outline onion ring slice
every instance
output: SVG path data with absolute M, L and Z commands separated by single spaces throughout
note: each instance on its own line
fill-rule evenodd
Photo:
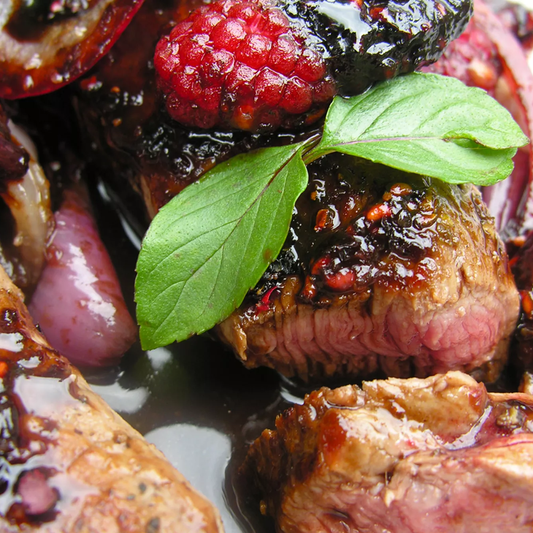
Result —
M 53 91 L 71 82 L 89 69 L 105 54 L 128 25 L 131 19 L 142 4 L 144 0 L 87 0 L 80 2 L 72 2 L 68 0 L 40 0 L 28 4 L 20 0 L 8 0 L 0 3 L 0 97 L 10 99 L 39 95 Z

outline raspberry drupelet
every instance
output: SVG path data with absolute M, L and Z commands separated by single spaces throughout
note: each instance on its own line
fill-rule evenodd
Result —
M 185 126 L 196 128 L 238 129 L 256 132 L 268 132 L 279 128 L 294 129 L 311 124 L 323 116 L 334 94 L 349 96 L 361 93 L 376 82 L 409 72 L 436 61 L 448 43 L 464 30 L 472 11 L 472 0 L 218 0 L 194 11 L 158 41 L 154 61 L 159 87 L 165 98 L 166 109 L 171 117 Z
M 185 126 L 203 128 L 217 127 L 257 131 L 268 131 L 283 126 L 303 125 L 321 116 L 335 92 L 335 84 L 327 71 L 325 59 L 316 51 L 306 45 L 304 39 L 290 23 L 286 15 L 279 8 L 240 0 L 223 0 L 197 9 L 185 20 L 175 26 L 169 35 L 162 38 L 156 47 L 155 64 L 160 88 L 166 96 L 166 106 L 170 116 Z

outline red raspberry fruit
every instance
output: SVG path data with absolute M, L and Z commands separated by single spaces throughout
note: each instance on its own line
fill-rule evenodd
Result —
M 322 115 L 335 92 L 335 85 L 326 68 L 326 63 L 320 54 L 306 45 L 303 38 L 281 9 L 257 2 L 238 0 L 221 0 L 195 10 L 188 18 L 175 26 L 169 35 L 161 38 L 156 49 L 154 62 L 159 86 L 166 98 L 166 108 L 171 117 L 186 126 L 200 128 L 226 128 L 253 131 L 272 131 L 281 126 L 292 127 L 311 123 Z

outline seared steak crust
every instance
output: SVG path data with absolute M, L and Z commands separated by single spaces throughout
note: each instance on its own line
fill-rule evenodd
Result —
M 329 156 L 310 166 L 311 182 L 305 194 L 298 200 L 288 239 L 282 252 L 241 307 L 217 328 L 220 337 L 233 348 L 247 367 L 270 366 L 288 376 L 297 376 L 305 380 L 323 376 L 346 375 L 367 375 L 379 369 L 397 377 L 424 376 L 453 369 L 475 373 L 478 378 L 494 380 L 501 369 L 518 315 L 518 295 L 508 267 L 507 256 L 477 189 L 471 186 L 454 186 L 365 163 L 346 156 Z
M 489 394 L 482 385 L 459 371 L 424 379 L 394 380 L 365 382 L 362 388 L 348 386 L 333 390 L 323 388 L 307 396 L 303 405 L 293 407 L 277 418 L 275 431 L 265 430 L 251 447 L 242 470 L 252 477 L 263 500 L 262 505 L 275 519 L 278 530 L 285 533 L 324 532 L 414 533 L 472 531 L 513 533 L 530 531 L 533 518 L 533 434 L 533 397 L 523 393 Z
M 211 504 L 195 491 L 155 448 L 107 406 L 89 387 L 78 371 L 50 347 L 35 327 L 22 301 L 22 295 L 0 268 L 0 376 L 2 383 L 0 394 L 0 531 L 7 533 L 18 531 L 98 533 L 217 532 L 223 529 L 218 513 Z

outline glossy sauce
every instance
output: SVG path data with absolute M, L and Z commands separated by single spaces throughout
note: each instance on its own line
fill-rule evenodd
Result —
M 220 344 L 205 335 L 184 342 L 144 353 L 137 344 L 125 357 L 121 366 L 99 373 L 86 373 L 86 377 L 102 397 L 129 422 L 162 450 L 168 458 L 200 492 L 207 496 L 220 510 L 226 531 L 230 533 L 274 533 L 273 520 L 261 515 L 259 501 L 251 492 L 249 484 L 238 475 L 249 445 L 266 428 L 274 428 L 275 416 L 295 403 L 302 403 L 303 396 L 314 389 L 289 381 L 268 369 L 247 370 Z M 103 235 L 131 304 L 137 248 L 127 236 L 123 227 L 131 234 L 131 228 L 120 223 L 119 216 L 109 201 L 95 195 L 101 228 L 107 228 Z M 488 412 L 463 440 L 453 442 L 448 446 L 459 448 L 498 434 L 502 436 L 513 432 L 513 427 L 500 417 L 502 406 Z M 495 388 L 516 390 L 516 384 L 506 375 L 507 382 L 502 381 Z M 327 383 L 332 388 L 346 383 L 339 381 Z M 533 417 L 528 408 L 527 418 Z
M 284 379 L 268 369 L 247 370 L 217 342 L 203 336 L 178 344 L 144 353 L 137 344 L 126 356 L 121 365 L 101 372 L 84 372 L 87 378 L 106 401 L 166 454 L 170 461 L 205 495 L 220 509 L 227 533 L 272 533 L 275 525 L 259 512 L 259 502 L 250 491 L 248 483 L 239 476 L 239 470 L 250 443 L 266 428 L 273 428 L 276 415 L 294 403 L 300 403 L 307 389 Z M 38 438 L 17 434 L 17 419 L 29 412 L 45 417 L 55 402 L 62 404 L 80 401 L 64 366 L 54 358 L 43 365 L 39 356 L 39 349 L 17 332 L 19 319 L 16 312 L 7 310 L 3 317 L 2 348 L 21 357 L 8 373 L 4 373 L 0 404 L 4 442 L 13 443 L 0 466 L 0 510 L 16 523 L 37 523 L 50 520 L 76 497 L 85 495 L 90 489 L 84 486 L 73 486 L 68 478 L 58 473 L 48 477 L 52 506 L 49 511 L 37 516 L 27 515 L 18 494 L 23 477 L 31 474 L 36 479 L 47 476 L 47 446 L 54 438 L 54 425 L 42 428 Z M 131 305 L 137 248 L 121 224 L 118 214 L 107 200 L 93 191 L 101 230 Z M 532 414 L 519 406 L 515 418 L 503 419 L 496 410 L 487 413 L 481 428 L 474 428 L 463 443 L 452 443 L 458 448 L 480 440 L 485 435 L 507 435 L 515 431 L 525 418 L 532 419 Z M 42 409 L 38 399 L 47 396 L 48 411 Z M 37 443 L 27 448 L 18 444 L 30 441 Z M 60 499 L 53 501 L 53 491 L 57 491 Z M 54 388 L 53 398 L 48 392 Z M 341 382 L 328 384 L 335 387 Z
M 74 377 L 64 362 L 53 355 L 44 354 L 40 346 L 20 332 L 25 327 L 16 310 L 7 308 L 3 314 L 0 326 L 2 331 L 0 335 L 0 438 L 0 513 L 14 524 L 36 524 L 52 520 L 59 509 L 56 505 L 61 498 L 61 491 L 68 497 L 61 504 L 66 505 L 78 494 L 65 487 L 65 480 L 50 469 L 47 454 L 56 437 L 56 424 L 48 418 L 56 408 L 68 405 L 74 405 L 81 400 L 77 395 L 77 387 L 74 382 Z M 4 296 L 4 304 L 9 299 Z
M 83 373 L 97 393 L 150 441 L 157 445 L 171 462 L 198 490 L 212 501 L 220 511 L 227 533 L 250 532 L 265 533 L 274 532 L 273 523 L 259 514 L 259 501 L 247 502 L 249 487 L 238 482 L 237 472 L 251 442 L 267 427 L 273 427 L 275 416 L 294 401 L 299 401 L 305 391 L 282 379 L 274 372 L 267 369 L 248 371 L 219 343 L 204 335 L 182 343 L 144 353 L 137 343 L 124 358 L 121 366 L 98 372 L 90 371 Z M 114 262 L 128 302 L 133 307 L 132 291 L 137 250 L 125 233 L 114 208 L 95 194 L 96 208 L 99 214 L 100 229 L 106 228 L 102 236 Z
M 161 448 L 174 465 L 204 494 L 220 508 L 227 533 L 274 531 L 273 523 L 259 514 L 259 502 L 249 499 L 248 487 L 239 480 L 238 471 L 248 445 L 267 427 L 273 428 L 275 416 L 293 402 L 301 402 L 305 389 L 284 380 L 268 369 L 246 370 L 218 343 L 204 336 L 173 346 L 143 353 L 137 344 L 125 357 L 120 367 L 97 373 L 87 372 L 86 376 L 101 396 L 151 441 Z M 100 199 L 97 203 L 100 216 L 101 233 L 115 261 L 123 287 L 133 311 L 132 294 L 136 249 L 122 227 L 114 210 Z M 154 171 L 168 152 L 165 144 L 172 135 L 163 130 L 161 135 L 146 135 L 155 142 L 142 147 L 148 161 L 152 161 Z M 141 91 L 122 94 L 133 108 L 146 97 Z M 183 157 L 174 163 L 186 175 L 190 167 L 186 149 Z M 18 387 L 34 386 L 31 379 L 22 378 Z M 17 417 L 27 407 L 21 405 L 11 412 Z M 19 341 L 11 337 L 2 340 L 10 345 Z M 115 140 L 120 139 L 120 123 L 117 123 Z M 203 134 L 194 139 L 201 144 L 208 134 Z M 334 215 L 330 218 L 334 226 L 341 217 Z M 127 227 L 134 241 L 139 237 Z M 41 384 L 36 377 L 35 385 L 38 389 Z M 165 188 L 160 194 L 169 194 Z M 325 215 L 326 225 L 330 219 Z

